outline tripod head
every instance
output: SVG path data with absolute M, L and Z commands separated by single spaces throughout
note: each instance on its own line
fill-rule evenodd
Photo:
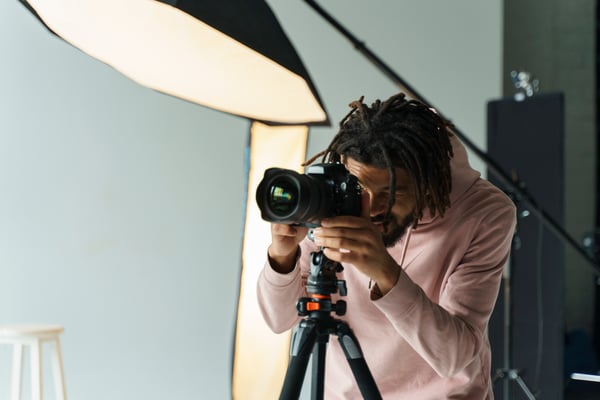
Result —
M 311 253 L 311 265 L 306 287 L 309 297 L 304 297 L 299 299 L 296 306 L 299 315 L 304 316 L 309 316 L 317 318 L 323 318 L 332 312 L 339 316 L 344 315 L 346 311 L 346 305 L 345 301 L 341 300 L 334 304 L 331 299 L 331 294 L 339 292 L 341 296 L 346 296 L 347 292 L 346 284 L 344 280 L 338 280 L 336 273 L 343 271 L 343 266 L 339 263 L 328 259 L 323 253 L 323 248 L 320 251 Z
M 313 357 L 311 391 L 314 399 L 323 399 L 325 368 L 325 356 L 326 346 L 330 335 L 335 334 L 344 353 L 364 399 L 371 400 L 382 400 L 381 395 L 365 361 L 356 338 L 347 323 L 331 316 L 332 311 L 339 316 L 344 315 L 346 311 L 346 302 L 341 300 L 334 304 L 331 298 L 331 294 L 338 292 L 344 297 L 347 293 L 345 281 L 337 279 L 336 273 L 344 270 L 341 264 L 328 259 L 321 248 L 319 252 L 311 252 L 311 265 L 306 287 L 309 297 L 300 298 L 295 305 L 299 315 L 308 317 L 301 320 L 293 335 L 290 350 L 291 357 L 281 394 L 280 400 L 297 400 L 300 395 L 302 384 L 311 352 Z

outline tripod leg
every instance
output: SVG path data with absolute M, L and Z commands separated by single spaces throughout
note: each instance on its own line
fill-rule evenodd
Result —
M 362 395 L 365 400 L 381 400 L 382 398 L 371 373 L 364 358 L 356 338 L 346 323 L 340 322 L 337 326 L 337 335 L 341 346 L 354 376 L 357 384 Z
M 325 365 L 326 348 L 329 334 L 327 332 L 326 336 L 322 335 L 317 335 L 315 344 L 312 355 L 312 364 L 311 387 L 311 400 L 323 400 L 324 396 L 324 387 Z
M 311 352 L 315 346 L 315 342 L 317 337 L 316 326 L 315 322 L 311 320 L 302 320 L 294 332 L 291 340 L 290 359 L 279 400 L 297 400 L 301 392 L 302 386 Z

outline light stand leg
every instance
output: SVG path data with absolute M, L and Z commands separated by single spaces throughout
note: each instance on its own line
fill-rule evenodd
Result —
M 504 272 L 504 340 L 503 347 L 504 371 L 509 371 L 511 367 L 511 326 L 510 322 L 512 317 L 511 314 L 511 268 L 512 260 L 509 261 Z M 503 394 L 504 400 L 510 400 L 510 383 L 508 379 L 505 379 L 503 383 Z
M 536 400 L 535 396 L 533 394 L 519 375 L 517 371 L 512 370 L 511 373 L 514 373 L 514 377 L 511 376 L 511 379 L 515 380 L 521 388 L 529 400 Z
M 512 317 L 512 307 L 511 288 L 512 278 L 511 274 L 515 264 L 515 252 L 520 249 L 521 245 L 519 234 L 519 217 L 524 217 L 528 215 L 527 213 L 519 213 L 517 220 L 517 225 L 513 239 L 511 250 L 510 258 L 505 268 L 503 276 L 504 290 L 504 321 L 503 364 L 503 368 L 497 371 L 493 379 L 494 384 L 499 379 L 503 379 L 503 396 L 504 400 L 511 400 L 511 381 L 516 381 L 519 386 L 529 400 L 536 400 L 536 398 L 521 377 L 519 370 L 512 367 L 512 329 L 511 325 Z M 513 201 L 519 210 L 519 199 L 512 192 L 506 192 Z
M 497 370 L 494 380 L 500 379 L 504 379 L 504 385 L 505 389 L 509 387 L 510 381 L 515 381 L 519 386 L 522 390 L 526 397 L 530 400 L 536 400 L 535 396 L 528 387 L 524 381 L 521 377 L 518 370 L 514 369 L 503 369 L 498 371 Z M 505 399 L 509 399 L 511 397 L 505 391 L 504 396 Z

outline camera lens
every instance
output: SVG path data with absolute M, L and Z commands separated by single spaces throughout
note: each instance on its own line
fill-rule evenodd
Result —
M 269 209 L 276 215 L 282 217 L 287 216 L 296 208 L 298 201 L 298 186 L 293 182 L 285 178 L 281 178 L 275 180 L 270 187 L 270 194 L 268 198 Z
M 360 191 L 354 177 L 347 172 L 342 164 L 317 164 L 309 167 L 306 174 L 301 174 L 293 170 L 277 168 L 268 168 L 265 172 L 263 179 L 259 184 L 256 191 L 256 201 L 261 213 L 261 217 L 266 221 L 285 224 L 295 224 L 310 227 L 318 226 L 323 218 L 331 216 L 344 215 L 359 215 L 360 209 Z
M 265 171 L 265 176 L 258 186 L 256 194 L 257 203 L 260 209 L 263 219 L 272 222 L 291 224 L 307 223 L 319 218 L 323 193 L 326 189 L 326 184 L 312 177 L 289 170 L 277 168 L 270 168 Z

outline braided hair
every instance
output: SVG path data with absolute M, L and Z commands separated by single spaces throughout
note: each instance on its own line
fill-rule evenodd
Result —
M 446 209 L 450 206 L 451 176 L 450 163 L 453 153 L 450 142 L 451 124 L 440 116 L 435 110 L 423 103 L 415 100 L 407 100 L 405 94 L 400 93 L 383 102 L 376 100 L 370 107 L 363 103 L 363 97 L 350 103 L 351 111 L 342 119 L 338 132 L 326 150 L 313 157 L 312 161 L 322 155 L 323 162 L 343 162 L 349 157 L 361 163 L 378 168 L 385 168 L 389 169 L 391 191 L 386 215 L 388 219 L 395 200 L 395 189 L 396 183 L 395 168 L 402 168 L 408 173 L 413 185 L 416 204 L 413 217 L 415 222 L 423 216 L 423 209 L 428 208 L 432 217 L 439 213 L 442 217 Z

